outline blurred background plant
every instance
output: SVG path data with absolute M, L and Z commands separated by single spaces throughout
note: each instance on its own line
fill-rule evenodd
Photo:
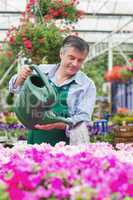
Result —
M 131 65 L 127 66 L 114 66 L 113 65 L 112 70 L 110 70 L 106 71 L 105 76 L 104 76 L 106 81 L 111 81 L 109 82 L 115 81 L 122 82 L 120 81 L 124 82 L 122 81 L 127 81 L 133 77 L 133 66 Z
M 9 195 L 7 191 L 7 186 L 4 182 L 4 181 L 1 180 L 0 183 L 0 200 L 9 200 Z
M 15 142 L 19 140 L 26 140 L 27 136 L 27 129 L 21 124 L 20 123 L 17 118 L 15 114 L 12 112 L 1 112 L 0 115 L 0 142 L 3 143 L 13 143 L 15 140 Z
M 109 133 L 105 135 L 99 135 L 101 134 L 97 135 L 92 135 L 90 138 L 90 142 L 94 143 L 99 142 L 107 142 L 113 145 L 114 145 L 114 139 L 115 135 L 112 130 L 112 133 Z
M 118 108 L 117 110 L 117 114 L 116 112 L 115 115 L 112 116 L 111 120 L 114 124 L 119 125 L 128 124 L 126 125 L 130 124 L 131 125 L 132 124 L 133 126 L 133 112 L 130 111 L 126 108 Z
M 104 55 L 102 55 L 98 57 L 90 62 L 91 61 L 86 62 L 82 70 L 86 73 L 88 77 L 93 78 L 91 79 L 95 82 L 97 89 L 97 96 L 104 96 L 105 94 L 102 87 L 105 82 L 104 75 L 106 70 L 107 71 L 108 55 L 106 54 Z M 124 65 L 125 61 L 122 56 L 118 55 L 119 54 L 114 54 L 113 61 L 114 65 Z
M 12 50 L 8 48 L 6 43 L 1 50 L 0 48 L 0 74 L 1 80 L 3 76 L 5 72 L 6 71 L 7 71 L 12 64 L 15 59 L 16 56 Z M 15 66 L 10 72 L 8 76 L 8 78 L 7 76 L 4 82 L 4 84 L 0 84 L 0 89 L 3 89 L 3 86 L 5 86 L 5 83 L 8 82 L 8 81 L 11 77 L 16 71 L 16 70 Z

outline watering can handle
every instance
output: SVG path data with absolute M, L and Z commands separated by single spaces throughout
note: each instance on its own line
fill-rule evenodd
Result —
M 54 90 L 52 86 L 51 88 L 51 85 L 50 85 L 48 80 L 45 74 L 42 74 L 42 73 L 37 66 L 32 64 L 32 65 L 29 66 L 31 69 L 36 71 L 36 72 L 40 77 L 45 84 L 45 86 L 47 89 L 50 95 L 51 97 L 51 95 L 55 96 Z

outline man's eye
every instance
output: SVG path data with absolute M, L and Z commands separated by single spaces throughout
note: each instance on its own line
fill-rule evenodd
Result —
M 74 57 L 70 57 L 71 61 L 72 60 L 76 59 Z

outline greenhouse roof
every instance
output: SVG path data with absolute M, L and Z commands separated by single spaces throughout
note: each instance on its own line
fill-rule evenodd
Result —
M 110 36 L 110 34 L 115 33 L 115 40 L 118 41 L 121 37 L 123 41 L 123 43 L 133 43 L 133 5 L 132 0 L 80 0 L 79 3 L 78 8 L 85 11 L 86 12 L 86 16 L 85 18 L 78 21 L 75 25 L 75 30 L 90 43 L 96 43 L 101 41 Z M 20 19 L 20 15 L 25 9 L 26 4 L 27 0 L 20 0 L 22 1 L 15 0 L 9 1 L 11 0 L 0 0 L 0 41 L 2 42 L 6 36 L 6 33 L 9 28 L 13 25 L 17 26 L 19 23 Z

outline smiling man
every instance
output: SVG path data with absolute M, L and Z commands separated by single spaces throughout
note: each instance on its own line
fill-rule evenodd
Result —
M 94 82 L 89 78 L 82 72 L 80 71 L 81 67 L 87 56 L 89 52 L 89 46 L 84 40 L 79 37 L 75 36 L 69 36 L 64 39 L 62 46 L 60 50 L 60 63 L 57 65 L 39 65 L 40 70 L 46 75 L 50 83 L 54 88 L 57 94 L 58 99 L 56 103 L 51 110 L 58 116 L 62 116 L 70 119 L 73 125 L 74 126 L 70 127 L 66 124 L 61 122 L 52 124 L 41 125 L 37 124 L 34 130 L 29 130 L 28 137 L 28 143 L 32 144 L 45 142 L 54 145 L 60 141 L 64 141 L 69 145 L 70 139 L 75 142 L 71 142 L 72 144 L 87 143 L 89 142 L 89 133 L 87 132 L 86 123 L 87 122 L 91 121 L 91 117 L 92 115 L 96 97 L 96 90 Z M 32 73 L 31 69 L 27 66 L 24 66 L 18 75 L 13 76 L 9 83 L 9 88 L 10 92 L 19 92 L 23 83 L 28 76 Z M 73 137 L 78 138 L 78 143 L 77 140 L 73 140 Z M 82 131 L 82 137 L 80 134 Z M 84 137 L 84 140 L 81 138 Z

